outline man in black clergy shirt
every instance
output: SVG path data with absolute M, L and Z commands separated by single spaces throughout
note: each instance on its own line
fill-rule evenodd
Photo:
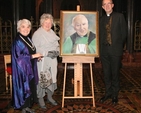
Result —
M 105 89 L 105 95 L 99 100 L 102 102 L 103 102 L 110 98 L 112 99 L 112 103 L 115 104 L 118 102 L 118 95 L 120 88 L 120 84 L 119 80 L 120 74 L 121 62 L 123 51 L 124 44 L 126 40 L 127 32 L 127 27 L 123 14 L 115 12 L 113 10 L 114 5 L 112 0 L 102 0 L 102 8 L 105 10 L 106 14 L 100 18 L 100 34 L 99 32 L 100 38 L 100 56 L 103 68 L 104 75 Z

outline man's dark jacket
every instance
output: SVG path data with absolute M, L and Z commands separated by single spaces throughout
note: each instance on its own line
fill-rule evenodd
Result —
M 100 27 L 99 25 L 100 29 L 99 35 L 100 37 L 100 54 L 102 55 L 106 55 L 121 56 L 123 52 L 123 47 L 126 40 L 127 32 L 127 25 L 125 20 L 123 14 L 115 12 L 112 12 L 111 16 L 112 15 L 111 31 L 111 35 L 112 43 L 111 45 L 107 45 L 106 42 L 106 27 L 105 29 L 106 23 L 106 17 L 107 15 L 102 16 L 100 19 Z

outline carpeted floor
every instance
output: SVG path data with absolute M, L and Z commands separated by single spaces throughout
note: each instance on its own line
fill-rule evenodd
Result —
M 63 70 L 59 68 L 58 77 L 58 88 L 55 92 L 53 98 L 58 102 L 58 106 L 53 106 L 48 103 L 46 103 L 46 105 L 48 109 L 47 110 L 43 110 L 39 108 L 38 104 L 34 104 L 32 108 L 35 109 L 36 113 L 141 113 L 141 67 L 123 67 L 121 70 L 120 81 L 121 79 L 121 89 L 119 95 L 119 100 L 118 104 L 114 105 L 112 104 L 110 99 L 103 103 L 100 103 L 99 101 L 101 97 L 104 93 L 104 90 L 103 73 L 101 68 L 93 66 L 94 86 L 94 90 L 96 107 L 93 107 L 92 103 L 92 99 L 65 99 L 65 103 L 64 108 L 61 108 L 62 102 L 62 97 L 63 77 Z M 21 111 L 19 110 L 15 110 L 11 107 L 10 102 L 10 95 L 6 93 L 4 93 L 0 95 L 0 113 L 21 113 Z M 86 67 L 83 72 L 83 78 L 84 84 L 83 88 L 85 96 L 91 95 L 90 79 L 89 72 L 89 71 Z M 73 95 L 73 83 L 72 85 L 71 80 L 73 77 L 73 73 L 74 73 L 72 69 L 68 69 L 70 70 L 67 70 L 67 79 L 66 84 L 67 82 L 66 89 L 66 95 Z M 45 99 L 46 101 L 46 96 Z

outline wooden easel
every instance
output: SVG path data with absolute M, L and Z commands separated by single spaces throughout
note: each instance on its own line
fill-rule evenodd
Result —
M 62 103 L 62 107 L 64 107 L 64 99 L 75 98 L 92 98 L 93 102 L 93 107 L 95 107 L 94 91 L 93 84 L 93 78 L 92 67 L 92 63 L 94 63 L 94 57 L 80 56 L 64 56 L 66 57 L 62 57 L 62 62 L 65 63 L 64 76 L 63 92 Z M 74 63 L 74 96 L 65 96 L 65 89 L 66 79 L 67 63 Z M 91 81 L 92 95 L 90 96 L 83 96 L 83 75 L 82 71 L 83 67 L 83 63 L 90 63 L 90 69 Z
M 62 103 L 62 107 L 64 107 L 64 99 L 75 98 L 92 98 L 93 102 L 93 107 L 95 107 L 94 91 L 93 77 L 92 68 L 92 63 L 95 63 L 95 61 L 94 57 L 86 56 L 63 56 L 62 59 L 62 63 L 65 63 L 64 76 L 63 92 Z M 74 63 L 74 96 L 65 96 L 65 91 L 66 79 L 67 63 Z M 90 71 L 91 81 L 91 85 L 92 95 L 90 96 L 83 96 L 83 70 L 82 72 L 83 68 L 83 63 L 90 63 Z M 77 11 L 80 11 L 80 7 L 81 6 L 77 5 Z

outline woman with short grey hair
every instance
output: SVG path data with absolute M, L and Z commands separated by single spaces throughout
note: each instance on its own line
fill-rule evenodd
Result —
M 37 49 L 37 53 L 38 52 L 42 53 L 44 57 L 43 56 L 42 60 L 37 63 L 38 67 L 38 71 L 39 79 L 41 78 L 40 72 L 41 73 L 43 71 L 49 70 L 51 74 L 52 80 L 52 84 L 44 88 L 41 85 L 40 79 L 39 82 L 39 83 L 37 87 L 37 93 L 39 104 L 41 108 L 46 109 L 45 103 L 44 101 L 44 97 L 46 94 L 47 92 L 47 98 L 48 102 L 49 102 L 53 105 L 57 105 L 57 103 L 52 97 L 54 92 L 57 88 L 57 57 L 59 54 L 59 44 L 58 42 L 60 39 L 51 28 L 53 24 L 53 18 L 51 14 L 46 14 L 41 15 L 40 20 L 40 26 L 37 30 L 33 35 L 32 39 Z
M 52 24 L 53 24 L 53 16 L 50 14 L 43 13 L 45 14 L 41 15 L 40 20 L 40 26 L 42 26 L 42 25 L 46 19 L 50 19 Z

